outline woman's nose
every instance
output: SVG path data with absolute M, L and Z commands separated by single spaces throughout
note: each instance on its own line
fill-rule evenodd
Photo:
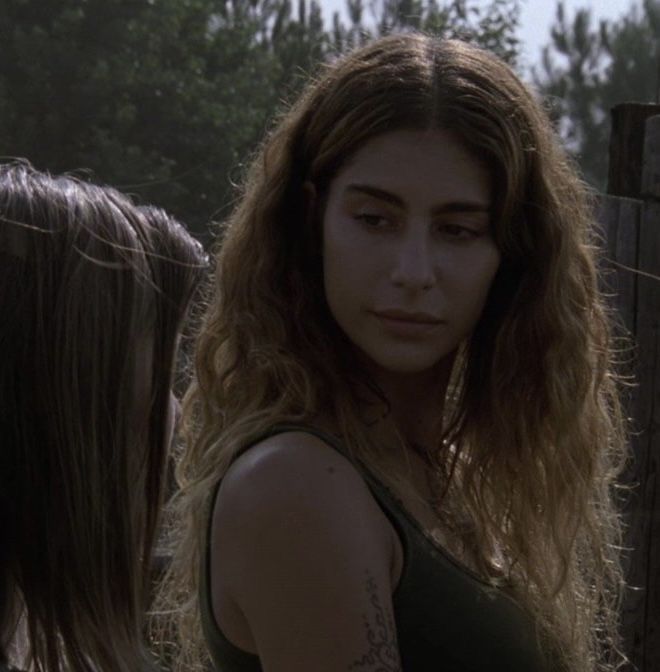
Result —
M 426 235 L 419 233 L 415 235 L 409 235 L 398 241 L 393 264 L 391 276 L 392 283 L 399 287 L 414 290 L 430 289 L 436 283 L 436 270 L 430 242 Z

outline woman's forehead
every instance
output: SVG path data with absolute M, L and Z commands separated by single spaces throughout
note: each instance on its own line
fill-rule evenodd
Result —
M 427 200 L 452 201 L 456 200 L 489 206 L 491 198 L 490 174 L 484 163 L 473 155 L 454 133 L 435 129 L 426 131 L 399 130 L 377 136 L 363 144 L 340 169 L 332 183 L 333 193 L 355 194 L 381 191 L 392 195 L 391 201 L 405 200 L 404 194 L 422 196 Z

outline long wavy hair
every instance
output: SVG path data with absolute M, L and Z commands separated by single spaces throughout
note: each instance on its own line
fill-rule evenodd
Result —
M 36 171 L 24 161 L 0 166 L 0 410 L 0 530 L 0 653 L 5 659 L 20 620 L 27 631 L 26 666 L 38 672 L 133 672 L 152 668 L 142 634 L 152 581 L 150 564 L 161 502 L 167 449 L 166 424 L 176 342 L 186 309 L 205 263 L 202 249 L 178 222 L 156 208 L 139 208 L 116 190 Z
M 556 137 L 541 104 L 504 61 L 471 44 L 410 33 L 381 38 L 330 63 L 280 119 L 259 150 L 246 177 L 241 198 L 226 227 L 216 258 L 215 283 L 197 345 L 195 378 L 185 403 L 187 445 L 178 467 L 180 491 L 175 502 L 174 561 L 162 604 L 178 617 L 182 668 L 204 660 L 196 600 L 211 492 L 239 448 L 277 422 L 308 422 L 319 414 L 330 414 L 353 454 L 378 472 L 386 483 L 396 483 L 400 475 L 378 467 L 383 457 L 368 440 L 359 410 L 371 383 L 360 370 L 328 309 L 323 292 L 319 213 L 307 212 L 304 195 L 307 180 L 323 195 L 339 169 L 370 138 L 399 129 L 448 129 L 488 166 L 493 182 L 493 232 L 502 260 L 480 320 L 456 361 L 448 394 L 443 432 L 429 456 L 445 484 L 448 478 L 471 522 L 480 572 L 507 587 L 533 613 L 545 643 L 557 653 L 564 669 L 579 672 L 615 669 L 620 661 L 618 607 L 623 585 L 619 556 L 621 526 L 616 507 L 616 479 L 625 461 L 626 443 L 611 336 L 611 319 L 598 286 L 599 247 L 590 195 Z M 489 559 L 499 552 L 504 580 L 497 579 Z

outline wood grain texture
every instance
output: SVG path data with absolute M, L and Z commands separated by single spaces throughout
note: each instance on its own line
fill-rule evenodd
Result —
M 633 198 L 637 198 L 641 195 L 642 173 L 642 162 L 645 128 L 645 121 L 650 117 L 660 114 L 660 105 L 647 103 L 625 103 L 615 106 L 612 110 L 612 130 L 610 139 L 608 181 L 607 193 L 613 195 Z
M 635 271 L 638 265 L 639 225 L 643 202 L 639 200 L 602 195 L 598 199 L 597 215 L 605 245 L 605 257 L 600 265 L 601 287 L 608 297 L 611 307 L 619 316 L 623 328 L 618 331 L 617 336 L 635 336 L 635 318 L 637 283 L 638 276 Z
M 660 199 L 660 115 L 656 115 L 647 119 L 645 124 L 644 147 L 644 152 L 642 166 L 642 176 L 641 193 L 644 198 L 653 199 Z
M 660 202 L 645 201 L 640 227 L 639 268 L 642 273 L 638 280 L 636 327 L 639 352 L 638 375 L 637 421 L 639 432 L 634 445 L 636 455 L 643 468 L 640 474 L 639 498 L 640 514 L 643 519 L 637 542 L 644 551 L 637 554 L 638 573 L 645 580 L 645 602 L 642 668 L 643 672 L 654 672 L 660 669 L 660 481 L 658 472 L 660 467 Z
M 615 322 L 613 347 L 620 351 L 617 358 L 620 362 L 620 374 L 638 376 L 638 350 L 635 339 L 637 326 L 638 263 L 640 223 L 644 204 L 641 200 L 602 195 L 597 202 L 597 217 L 603 238 L 604 254 L 599 267 L 601 288 L 605 293 Z M 622 610 L 622 634 L 626 653 L 642 672 L 641 662 L 644 656 L 646 617 L 646 566 L 648 529 L 647 517 L 644 513 L 638 485 L 644 478 L 646 463 L 633 439 L 632 451 L 634 456 L 620 480 L 622 484 L 634 488 L 622 498 L 621 507 L 627 531 L 625 546 L 633 550 L 627 553 L 624 559 L 624 567 L 629 588 L 626 594 Z M 633 430 L 638 431 L 638 388 L 632 388 L 624 400 L 626 415 L 634 419 Z
M 632 549 L 626 557 L 626 574 L 629 585 L 622 612 L 622 631 L 626 652 L 638 672 L 660 672 L 660 105 L 625 104 L 613 109 L 613 126 L 610 149 L 609 196 L 600 196 L 597 215 L 605 238 L 606 254 L 601 265 L 601 285 L 621 319 L 621 326 L 615 336 L 631 335 L 635 342 L 633 371 L 637 383 L 625 404 L 632 421 L 632 461 L 621 481 L 634 487 L 622 509 L 627 528 L 626 546 Z

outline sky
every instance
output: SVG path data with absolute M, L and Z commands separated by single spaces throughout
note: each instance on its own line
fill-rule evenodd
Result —
M 522 42 L 522 61 L 523 69 L 539 62 L 541 47 L 549 42 L 550 25 L 552 25 L 556 9 L 556 0 L 521 0 L 521 24 L 519 30 L 519 36 Z M 587 7 L 591 9 L 593 20 L 593 25 L 597 26 L 599 19 L 616 19 L 626 12 L 633 3 L 633 0 L 563 0 L 569 20 L 577 9 Z M 321 7 L 325 18 L 329 19 L 334 11 L 344 12 L 345 0 L 320 0 Z M 486 6 L 490 3 L 486 0 L 477 0 L 480 5 Z M 364 5 L 369 6 L 367 0 Z

